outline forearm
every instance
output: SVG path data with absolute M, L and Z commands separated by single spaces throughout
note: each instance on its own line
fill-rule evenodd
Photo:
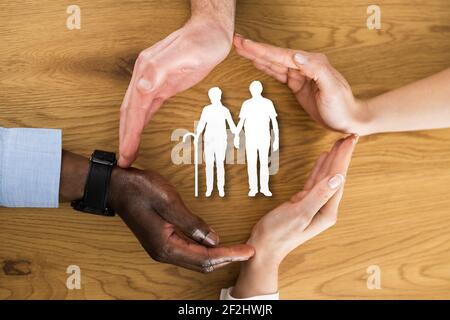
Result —
M 279 264 L 265 259 L 256 251 L 255 256 L 249 260 L 242 263 L 239 275 L 235 285 L 231 294 L 234 298 L 245 298 L 263 295 L 273 294 L 278 292 L 278 274 Z
M 235 14 L 235 10 L 236 0 L 191 0 L 191 18 L 197 19 L 210 20 L 215 23 L 219 23 L 227 33 L 231 40 L 234 32 Z
M 450 127 L 450 68 L 429 77 L 367 100 L 363 107 L 367 121 L 361 127 L 358 133 L 362 135 L 383 132 L 391 132 L 421 130 Z

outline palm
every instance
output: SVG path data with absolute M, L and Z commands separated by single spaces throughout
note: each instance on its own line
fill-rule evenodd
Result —
M 121 106 L 120 127 L 120 153 L 119 166 L 128 167 L 136 158 L 139 147 L 141 134 L 147 124 L 166 99 L 193 86 L 203 79 L 212 69 L 226 57 L 230 48 L 231 40 L 224 30 L 215 25 L 207 25 L 204 21 L 188 21 L 185 26 L 171 34 L 151 47 L 141 52 L 135 64 L 133 75 Z
M 299 84 L 301 85 L 300 89 L 294 92 L 297 100 L 307 113 L 315 120 L 326 128 L 339 131 L 345 131 L 347 126 L 348 120 L 350 117 L 349 111 L 347 105 L 343 103 L 340 96 L 320 91 L 315 82 L 304 78 Z
M 348 83 L 338 71 L 332 67 L 327 58 L 321 54 L 289 49 L 280 48 L 235 36 L 234 43 L 237 53 L 252 61 L 255 67 L 273 77 L 279 81 L 288 85 L 295 95 L 297 100 L 309 115 L 320 124 L 330 129 L 349 133 L 359 108 Z M 294 58 L 300 52 L 304 59 L 298 65 L 294 62 Z

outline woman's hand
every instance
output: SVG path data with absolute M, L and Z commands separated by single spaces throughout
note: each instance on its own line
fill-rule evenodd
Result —
M 256 68 L 266 73 L 281 82 L 287 84 L 294 94 L 297 100 L 307 113 L 317 122 L 330 129 L 347 133 L 354 133 L 362 135 L 367 133 L 370 116 L 365 102 L 354 98 L 351 88 L 346 80 L 330 63 L 325 55 L 320 53 L 311 53 L 305 51 L 281 48 L 245 39 L 239 36 L 234 36 L 234 43 L 237 53 L 246 58 L 251 60 Z
M 253 246 L 256 252 L 253 258 L 243 264 L 238 280 L 232 294 L 235 298 L 241 298 L 258 295 L 271 294 L 277 292 L 278 276 L 278 268 L 283 259 L 293 250 L 303 243 L 336 224 L 339 204 L 343 195 L 343 188 L 346 175 L 354 148 L 357 141 L 357 136 L 352 135 L 336 142 L 330 152 L 325 153 L 320 156 L 312 170 L 303 190 L 292 196 L 290 200 L 282 204 L 263 217 L 255 226 L 247 243 Z
M 209 72 L 227 56 L 231 47 L 233 25 L 223 23 L 211 13 L 208 17 L 203 16 L 193 17 L 181 28 L 151 47 L 142 51 L 136 61 L 130 83 L 121 106 L 120 117 L 120 151 L 119 166 L 124 167 L 129 167 L 137 157 L 142 132 L 145 126 L 166 99 L 193 86 L 203 79 Z

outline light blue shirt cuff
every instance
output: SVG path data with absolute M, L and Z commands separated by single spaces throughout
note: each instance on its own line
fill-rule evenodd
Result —
M 19 128 L 6 129 L 0 127 L 0 206 L 11 207 L 39 207 L 54 208 L 58 207 L 59 201 L 59 189 L 61 165 L 62 143 L 62 135 L 61 130 L 53 129 L 41 129 Z

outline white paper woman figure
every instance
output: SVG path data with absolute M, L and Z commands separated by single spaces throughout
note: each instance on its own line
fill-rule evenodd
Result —
M 266 196 L 273 196 L 269 189 L 269 174 L 268 159 L 271 141 L 270 120 L 274 131 L 274 140 L 272 150 L 277 151 L 279 147 L 279 131 L 276 112 L 272 101 L 266 98 L 261 95 L 263 88 L 261 82 L 257 81 L 253 81 L 249 88 L 252 95 L 252 98 L 245 101 L 242 106 L 239 116 L 240 120 L 236 128 L 234 142 L 236 148 L 239 148 L 239 134 L 243 126 L 245 133 L 245 141 L 247 164 L 249 187 L 250 190 L 248 194 L 250 197 L 254 197 L 258 191 L 257 163 L 259 154 L 260 176 L 260 191 Z
M 217 87 L 213 87 L 208 91 L 208 95 L 211 101 L 210 105 L 204 107 L 196 131 L 197 138 L 205 129 L 204 138 L 204 150 L 206 170 L 206 179 L 207 189 L 205 194 L 208 198 L 211 194 L 213 189 L 214 173 L 214 162 L 216 163 L 217 173 L 217 187 L 221 198 L 225 195 L 224 191 L 225 177 L 224 164 L 227 147 L 227 134 L 226 121 L 234 134 L 236 128 L 231 116 L 229 109 L 222 105 L 221 101 L 222 91 Z

